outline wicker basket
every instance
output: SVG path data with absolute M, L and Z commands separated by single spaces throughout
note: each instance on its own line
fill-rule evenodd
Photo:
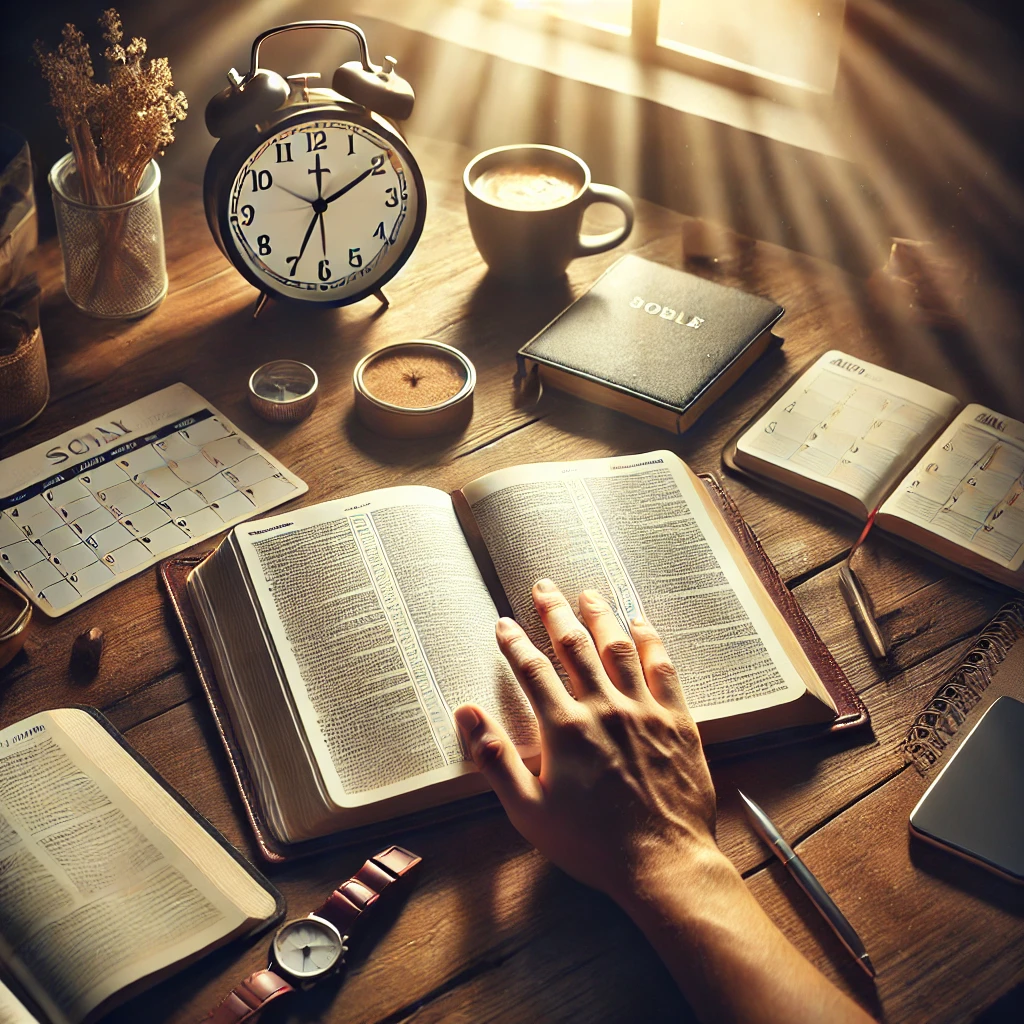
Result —
M 0 436 L 24 426 L 36 418 L 46 406 L 50 393 L 45 354 L 41 332 L 38 327 L 24 337 L 13 352 L 0 357 Z

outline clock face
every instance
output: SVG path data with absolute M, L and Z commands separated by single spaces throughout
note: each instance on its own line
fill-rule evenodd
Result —
M 340 933 L 330 923 L 315 917 L 310 917 L 289 922 L 282 926 L 273 940 L 274 958 L 278 965 L 296 978 L 312 978 L 323 974 L 335 967 L 346 951 Z
M 417 241 L 422 224 L 420 180 L 407 149 L 366 126 L 339 118 L 307 121 L 281 130 L 264 141 L 245 161 L 234 180 L 229 197 L 228 241 L 265 291 L 309 301 L 342 304 L 373 291 L 397 271 Z

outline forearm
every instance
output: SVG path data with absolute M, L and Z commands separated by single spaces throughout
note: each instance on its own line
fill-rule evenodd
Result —
M 698 855 L 656 865 L 639 876 L 634 889 L 619 900 L 663 960 L 698 1015 L 705 1021 L 784 1022 L 863 1022 L 871 1019 L 812 966 L 774 925 L 750 893 L 738 872 L 717 849 L 709 848 Z

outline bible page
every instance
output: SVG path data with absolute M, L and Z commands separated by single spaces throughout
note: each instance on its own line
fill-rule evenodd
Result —
M 0 941 L 5 962 L 55 1022 L 78 1022 L 107 998 L 138 979 L 207 948 L 244 923 L 244 914 L 107 778 L 97 772 L 87 757 L 45 711 L 0 732 Z
M 738 451 L 847 494 L 860 501 L 868 512 L 874 510 L 893 484 L 957 408 L 958 402 L 951 395 L 902 375 L 833 350 L 820 357 L 737 441 Z
M 906 520 L 1013 571 L 1019 570 L 1024 562 L 1024 423 L 999 414 L 983 406 L 974 404 L 965 407 L 885 502 L 880 512 Z
M 396 487 L 325 503 L 239 527 L 234 534 L 331 801 L 339 807 L 359 807 L 473 771 L 462 748 L 452 711 L 471 699 L 500 720 L 526 757 L 537 751 L 536 728 L 529 705 L 497 647 L 493 628 L 499 615 L 462 533 L 447 493 L 424 487 Z
M 687 470 L 675 455 L 662 451 L 634 456 L 523 466 L 490 474 L 463 488 L 516 617 L 536 645 L 552 658 L 552 646 L 532 603 L 531 587 L 538 578 L 550 577 L 573 604 L 583 589 L 596 589 L 610 602 L 626 629 L 629 620 L 642 613 L 659 632 L 683 682 L 687 702 L 697 722 L 777 705 L 804 694 L 806 684 L 777 638 L 730 551 L 715 528 Z

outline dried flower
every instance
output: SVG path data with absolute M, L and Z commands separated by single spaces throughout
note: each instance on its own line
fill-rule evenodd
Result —
M 39 40 L 34 46 L 39 65 L 50 86 L 51 102 L 73 150 L 84 200 L 97 205 L 114 205 L 134 198 L 150 160 L 174 140 L 174 123 L 186 118 L 187 100 L 183 92 L 175 92 L 167 58 L 144 59 L 147 48 L 145 39 L 134 37 L 127 46 L 123 46 L 123 27 L 117 10 L 107 9 L 99 19 L 106 47 L 107 82 L 96 82 L 90 51 L 82 33 L 72 24 L 65 25 L 57 51 L 47 51 Z

